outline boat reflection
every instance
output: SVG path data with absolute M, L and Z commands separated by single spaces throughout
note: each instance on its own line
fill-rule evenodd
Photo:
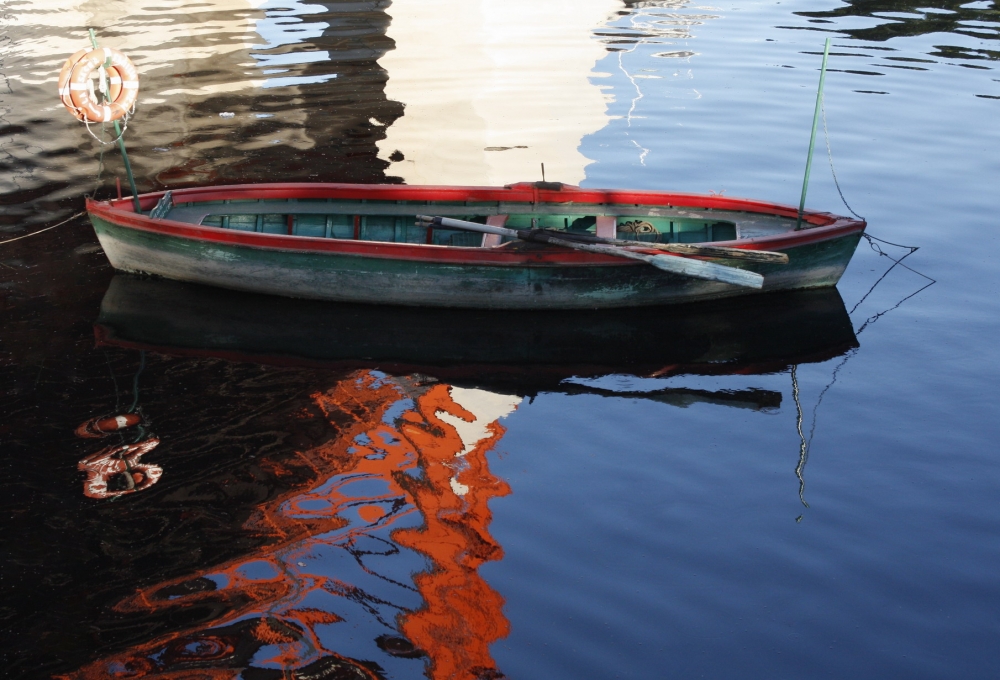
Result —
M 510 486 L 491 472 L 487 455 L 506 433 L 501 420 L 518 408 L 523 396 L 550 389 L 568 393 L 623 394 L 568 379 L 606 375 L 749 374 L 779 370 L 789 364 L 830 358 L 858 344 L 836 290 L 801 292 L 692 307 L 596 313 L 488 313 L 358 307 L 269 298 L 167 281 L 117 276 L 104 298 L 96 333 L 103 343 L 176 354 L 329 368 L 314 391 L 292 410 L 290 430 L 311 434 L 293 440 L 293 452 L 260 453 L 244 476 L 281 481 L 277 491 L 241 512 L 243 533 L 266 538 L 265 545 L 229 561 L 144 587 L 115 606 L 118 618 L 169 621 L 172 630 L 96 661 L 64 678 L 353 678 L 418 677 L 475 680 L 502 678 L 489 646 L 509 633 L 503 598 L 479 573 L 480 565 L 503 558 L 503 549 L 490 534 L 490 499 L 511 494 Z M 765 409 L 780 404 L 780 394 L 759 390 L 720 391 L 669 389 L 632 394 L 681 406 L 697 401 Z
M 683 374 L 716 375 L 782 372 L 792 365 L 827 360 L 858 346 L 842 297 L 834 288 L 754 296 L 711 303 L 635 310 L 516 312 L 378 307 L 295 300 L 242 293 L 171 281 L 115 275 L 103 300 L 95 331 L 99 342 L 126 348 L 147 349 L 177 356 L 208 356 L 273 365 L 313 366 L 348 369 L 372 368 L 396 375 L 419 373 L 456 385 L 528 396 L 544 391 L 604 393 L 601 389 L 566 380 L 617 374 L 645 377 L 665 377 Z M 636 394 L 682 405 L 698 400 L 769 406 L 780 405 L 780 394 L 760 391 L 715 392 L 673 388 Z

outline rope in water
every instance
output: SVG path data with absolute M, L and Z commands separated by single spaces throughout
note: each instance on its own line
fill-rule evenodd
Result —
M 130 413 L 135 413 L 138 407 L 139 393 L 139 378 L 145 367 L 146 361 L 145 351 L 143 349 L 140 353 L 141 360 L 139 368 L 135 374 L 133 384 L 133 394 L 134 396 L 132 405 L 127 412 Z
M 931 285 L 938 281 L 906 265 L 902 261 L 918 250 L 918 246 L 907 246 L 890 242 L 867 234 L 863 234 L 873 251 L 895 263 L 888 268 L 854 306 L 850 313 L 854 312 L 897 265 L 902 267 L 928 280 L 930 282 L 899 302 L 893 309 Z M 885 252 L 876 242 L 884 243 L 893 246 L 908 249 L 908 253 L 897 259 Z M 874 319 L 870 319 L 856 332 L 859 333 Z M 879 315 L 892 310 L 887 310 Z
M 84 210 L 75 214 L 69 218 L 55 225 L 24 235 L 2 241 L 0 241 L 0 245 L 2 245 L 30 237 L 56 228 L 74 220 L 86 214 Z
M 803 431 L 803 411 L 800 399 L 800 391 L 797 376 L 797 365 L 793 365 L 791 369 L 793 396 L 796 407 L 796 425 L 798 434 L 800 439 L 799 458 L 795 469 L 795 473 L 799 483 L 799 495 L 800 501 L 804 507 L 809 508 L 809 504 L 805 501 L 805 485 L 804 472 L 808 459 L 809 447 L 812 440 L 807 441 Z M 797 521 L 801 521 L 801 517 Z

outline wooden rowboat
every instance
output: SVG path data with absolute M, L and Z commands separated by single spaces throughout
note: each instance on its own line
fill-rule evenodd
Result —
M 755 292 L 835 286 L 844 271 L 866 226 L 865 222 L 818 212 L 806 212 L 799 221 L 795 207 L 735 198 L 658 192 L 593 190 L 555 183 L 536 182 L 497 187 L 457 187 L 327 184 L 278 184 L 202 187 L 139 195 L 141 214 L 134 211 L 131 199 L 87 202 L 87 209 L 104 251 L 115 269 L 239 290 L 301 298 L 364 303 L 495 309 L 584 309 L 644 306 L 728 297 Z M 756 277 L 757 283 L 726 283 Z M 500 232 L 482 234 L 468 228 Z

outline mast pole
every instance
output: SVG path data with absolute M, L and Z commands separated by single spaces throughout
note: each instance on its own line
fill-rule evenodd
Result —
M 806 165 L 798 211 L 798 218 L 796 230 L 801 229 L 803 216 L 811 169 L 813 154 L 819 119 L 822 107 L 825 78 L 831 40 L 827 37 L 825 44 L 813 120 Z

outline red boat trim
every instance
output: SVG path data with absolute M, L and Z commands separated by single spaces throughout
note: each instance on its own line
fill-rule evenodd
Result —
M 560 191 L 541 189 L 526 183 L 503 187 L 460 187 L 295 183 L 205 187 L 171 190 L 174 203 L 252 199 L 324 199 L 328 198 L 427 201 L 494 201 L 563 204 L 623 204 L 750 212 L 793 218 L 798 215 L 795 207 L 747 199 L 658 192 L 592 190 L 566 186 Z M 620 258 L 569 250 L 547 250 L 536 252 L 513 252 L 506 250 L 434 245 L 334 239 L 237 231 L 149 217 L 135 214 L 129 198 L 100 202 L 87 199 L 87 212 L 120 226 L 207 242 L 273 250 L 324 252 L 389 259 L 487 265 L 638 266 L 638 262 L 623 262 Z M 825 213 L 809 212 L 802 217 L 810 228 L 771 236 L 714 243 L 718 245 L 749 249 L 780 250 L 837 238 L 864 230 L 866 222 Z M 142 210 L 150 210 L 165 192 L 156 192 L 139 196 Z M 361 220 L 355 215 L 355 238 Z

